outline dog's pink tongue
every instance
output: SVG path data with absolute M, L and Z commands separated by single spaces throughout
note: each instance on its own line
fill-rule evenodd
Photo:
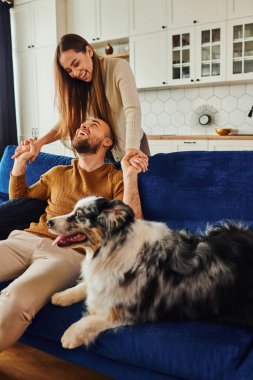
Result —
M 59 236 L 53 241 L 52 246 L 53 246 L 57 245 L 59 241 L 63 238 L 63 236 Z

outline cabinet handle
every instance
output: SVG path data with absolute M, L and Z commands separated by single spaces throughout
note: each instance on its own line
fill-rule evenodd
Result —
M 201 79 L 196 79 L 197 82 L 201 81 L 199 80 Z
M 36 46 L 32 45 L 31 45 L 32 48 Z
M 191 82 L 194 82 L 194 79 L 191 79 Z
M 196 141 L 185 141 L 182 143 L 187 144 L 196 144 Z
M 28 44 L 28 48 L 31 48 L 30 44 L 29 46 Z
M 166 29 L 166 26 L 164 25 L 163 24 L 162 29 Z
M 96 40 L 100 40 L 99 36 L 98 38 L 97 36 Z
M 93 41 L 97 40 L 95 39 L 97 38 L 92 38 Z
M 162 84 L 166 84 L 165 80 L 164 82 L 163 80 Z
M 197 20 L 194 20 L 193 23 L 196 24 L 197 22 Z

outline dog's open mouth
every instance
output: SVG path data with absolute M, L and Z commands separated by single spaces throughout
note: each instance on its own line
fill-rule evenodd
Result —
M 87 240 L 87 236 L 86 235 L 81 233 L 76 233 L 78 234 L 68 235 L 61 235 L 56 238 L 53 242 L 52 244 L 53 246 L 58 245 L 56 246 L 63 247 L 68 246 L 86 241 Z

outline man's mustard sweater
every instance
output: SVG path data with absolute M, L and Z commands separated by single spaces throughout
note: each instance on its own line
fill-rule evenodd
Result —
M 17 176 L 11 175 L 9 189 L 10 199 L 17 198 L 33 198 L 42 200 L 48 203 L 44 214 L 40 218 L 39 223 L 31 223 L 27 231 L 55 239 L 55 236 L 49 232 L 46 224 L 47 220 L 53 217 L 70 213 L 78 200 L 86 196 L 95 195 L 104 197 L 110 199 L 123 199 L 123 181 L 122 172 L 118 170 L 111 164 L 105 164 L 92 172 L 88 172 L 80 168 L 76 158 L 71 165 L 66 166 L 64 165 L 54 167 L 40 177 L 40 181 L 27 188 L 25 175 Z

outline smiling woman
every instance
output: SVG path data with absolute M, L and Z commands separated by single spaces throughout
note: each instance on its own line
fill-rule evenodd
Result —
M 15 113 L 14 90 L 13 80 L 12 59 L 11 40 L 10 19 L 9 10 L 10 6 L 6 3 L 0 2 L 0 55 L 1 59 L 0 82 L 1 83 L 0 94 L 0 159 L 6 145 L 13 145 L 17 144 L 17 139 L 16 118 Z

